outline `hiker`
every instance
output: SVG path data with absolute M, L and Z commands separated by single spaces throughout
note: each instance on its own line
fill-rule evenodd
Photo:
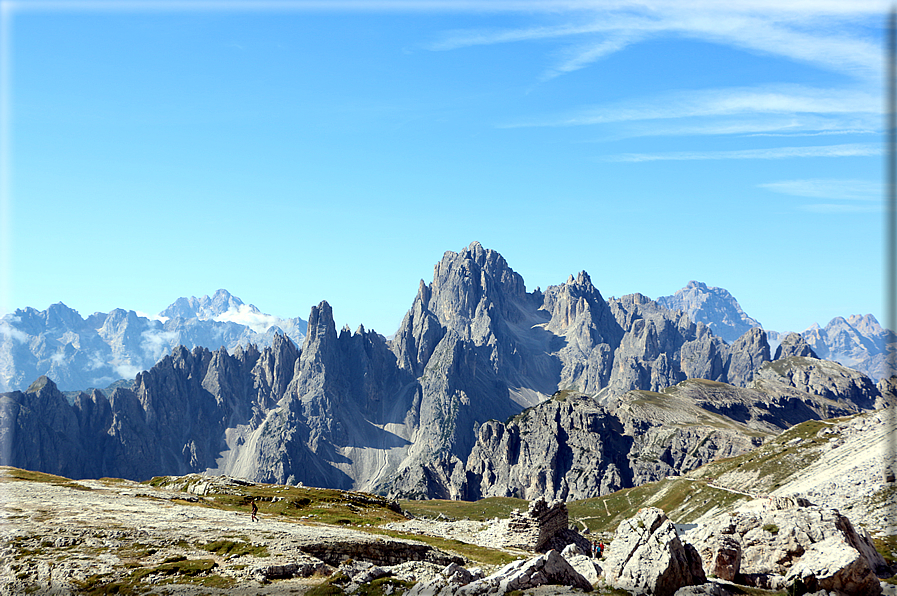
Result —
M 258 521 L 257 516 L 258 509 L 254 499 L 251 502 L 251 520 L 252 522 L 256 522 Z
M 597 547 L 598 551 L 598 556 L 597 558 L 601 559 L 603 554 L 604 546 L 603 542 L 599 542 Z

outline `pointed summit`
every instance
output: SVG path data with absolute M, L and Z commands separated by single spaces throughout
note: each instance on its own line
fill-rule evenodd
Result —
M 663 296 L 657 299 L 658 304 L 670 310 L 680 310 L 686 313 L 693 322 L 701 322 L 707 325 L 713 333 L 731 344 L 753 327 L 763 327 L 759 322 L 747 315 L 733 296 L 723 288 L 709 286 L 702 282 L 692 280 L 684 287 L 671 296 Z

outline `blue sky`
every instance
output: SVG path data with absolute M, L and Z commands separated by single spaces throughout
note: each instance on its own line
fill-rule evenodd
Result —
M 179 296 L 203 296 L 223 287 L 269 314 L 307 317 L 312 304 L 330 301 L 337 323 L 394 334 L 417 290 L 446 250 L 460 251 L 474 239 L 502 254 L 531 289 L 565 282 L 568 275 L 585 269 L 605 298 L 639 291 L 652 298 L 672 293 L 693 279 L 726 288 L 769 330 L 801 330 L 836 316 L 871 313 L 882 320 L 882 39 L 887 3 L 834 1 L 674 2 L 423 2 L 2 2 L 2 269 L 0 311 L 64 302 L 84 315 L 120 307 L 156 314 Z

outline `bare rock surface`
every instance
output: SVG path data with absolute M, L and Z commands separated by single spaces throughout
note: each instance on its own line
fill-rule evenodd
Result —
M 849 399 L 830 399 L 841 391 L 852 392 L 867 406 L 876 389 L 865 376 L 837 364 L 806 358 L 790 358 L 762 365 L 748 388 L 705 379 L 689 379 L 659 391 L 633 390 L 617 396 L 591 397 L 572 391 L 559 392 L 552 398 L 504 422 L 492 420 L 482 424 L 456 490 L 471 499 L 492 496 L 515 496 L 533 500 L 541 496 L 569 500 L 594 497 L 688 472 L 713 460 L 746 453 L 792 425 L 811 419 L 821 419 L 858 413 L 862 408 Z
M 777 348 L 773 359 L 778 360 L 792 356 L 803 357 L 808 357 L 818 359 L 817 355 L 812 349 L 804 337 L 796 333 L 788 333 L 782 340 Z
M 768 589 L 781 589 L 799 577 L 811 589 L 836 590 L 840 593 L 854 595 L 881 593 L 877 574 L 890 575 L 888 565 L 877 551 L 868 532 L 854 527 L 850 520 L 835 510 L 816 506 L 801 498 L 770 497 L 751 501 L 726 514 L 720 515 L 685 534 L 684 539 L 700 553 L 705 572 L 746 584 Z
M 658 392 L 693 377 L 744 388 L 770 358 L 768 341 L 762 329 L 750 328 L 730 345 L 680 310 L 672 311 L 638 293 L 605 300 L 584 270 L 564 283 L 531 291 L 500 254 L 475 242 L 458 252 L 447 251 L 434 268 L 432 283 L 420 282 L 415 299 L 392 340 L 365 328 L 336 330 L 331 306 L 324 300 L 311 309 L 301 349 L 277 333 L 263 350 L 253 346 L 217 349 L 176 347 L 151 369 L 138 374 L 131 387 L 119 387 L 110 395 L 85 393 L 70 400 L 47 382 L 34 390 L 0 395 L 0 427 L 9 439 L 10 449 L 0 453 L 0 464 L 81 478 L 109 476 L 141 480 L 165 474 L 211 473 L 237 476 L 251 481 L 362 490 L 410 498 L 479 498 L 503 482 L 470 458 L 480 437 L 475 429 L 510 419 L 562 390 L 610 400 L 632 391 Z M 601 436 L 602 461 L 594 475 L 564 468 L 580 437 L 546 453 L 558 467 L 543 478 L 520 477 L 507 486 L 561 499 L 594 496 L 645 481 L 724 452 L 735 439 L 701 431 L 679 434 L 660 465 L 625 471 L 627 437 Z M 207 302 L 184 300 L 170 311 L 173 318 L 241 306 L 223 295 Z M 57 327 L 76 316 L 60 308 L 45 317 Z M 816 414 L 815 408 L 795 409 L 797 421 Z M 583 422 L 616 423 L 602 415 L 581 417 Z M 623 448 L 623 462 L 610 456 Z M 560 440 L 567 429 L 561 424 L 556 433 Z M 514 452 L 501 455 L 517 461 Z
M 414 541 L 392 538 L 324 524 L 287 522 L 261 514 L 259 522 L 251 522 L 249 514 L 191 505 L 192 495 L 125 481 L 82 480 L 65 485 L 0 478 L 0 595 L 17 596 L 28 591 L 69 594 L 96 576 L 106 583 L 125 580 L 136 569 L 157 569 L 145 579 L 160 594 L 276 594 L 291 586 L 301 592 L 309 585 L 301 576 L 330 573 L 333 569 L 318 557 L 308 554 L 321 545 L 351 545 L 357 556 L 368 556 L 373 568 L 421 558 L 439 566 L 463 560 Z M 203 561 L 232 584 L 228 589 L 199 586 L 162 584 L 165 574 L 159 570 L 181 561 Z M 234 556 L 203 550 L 202 546 L 226 539 L 247 544 L 249 553 Z M 278 579 L 276 587 L 265 583 L 272 579 Z M 405 562 L 405 574 L 412 574 Z
M 671 596 L 681 587 L 705 583 L 706 578 L 698 556 L 694 548 L 681 542 L 673 524 L 660 509 L 650 507 L 641 509 L 635 516 L 622 522 L 616 531 L 603 566 L 607 582 L 613 587 L 638 593 L 662 596 Z
M 856 549 L 842 539 L 832 536 L 809 547 L 789 571 L 785 578 L 786 585 L 793 584 L 798 578 L 808 590 L 813 592 L 822 590 L 849 595 L 876 595 L 882 592 L 880 581 L 871 568 L 869 560 Z
M 659 297 L 656 302 L 671 310 L 681 310 L 687 313 L 692 320 L 705 324 L 717 335 L 728 342 L 733 342 L 753 327 L 761 327 L 760 323 L 746 314 L 737 301 L 727 290 L 717 287 L 711 287 L 704 283 L 693 280 L 673 295 Z
M 557 551 L 551 550 L 546 553 L 532 558 L 512 562 L 487 577 L 461 584 L 450 581 L 451 576 L 437 579 L 427 583 L 419 583 L 410 590 L 407 596 L 498 596 L 517 590 L 528 590 L 542 586 L 563 586 L 585 591 L 591 591 L 592 587 L 591 583 L 574 569 Z
M 872 314 L 833 318 L 825 327 L 813 326 L 801 334 L 819 357 L 839 362 L 850 367 L 863 372 L 876 381 L 886 378 L 888 374 L 887 357 L 888 352 L 894 349 L 893 339 L 889 339 L 889 332 L 881 326 Z

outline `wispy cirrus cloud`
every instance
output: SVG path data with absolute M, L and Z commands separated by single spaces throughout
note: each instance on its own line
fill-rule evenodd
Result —
M 543 79 L 583 68 L 608 55 L 640 41 L 662 37 L 676 37 L 694 39 L 783 58 L 868 80 L 875 80 L 881 71 L 882 53 L 878 43 L 868 38 L 868 30 L 863 28 L 863 19 L 881 19 L 888 9 L 884 2 L 857 2 L 848 7 L 838 7 L 833 2 L 811 2 L 779 4 L 759 2 L 706 3 L 644 2 L 595 3 L 560 3 L 554 7 L 560 23 L 488 30 L 478 29 L 449 31 L 426 47 L 432 50 L 444 51 L 473 46 L 552 39 L 569 44 L 556 63 L 543 73 Z
M 801 210 L 813 213 L 824 214 L 879 213 L 882 207 L 882 184 L 873 181 L 857 179 L 835 179 L 815 178 L 778 181 L 757 185 L 761 188 L 778 193 L 796 197 L 827 200 L 824 202 L 807 203 L 799 206 Z
M 882 188 L 881 183 L 858 179 L 832 179 L 816 178 L 814 179 L 800 179 L 771 182 L 758 185 L 760 187 L 778 193 L 801 197 L 831 199 L 851 201 L 880 201 L 882 196 Z
M 620 162 L 681 161 L 706 160 L 753 159 L 781 159 L 815 157 L 864 157 L 881 155 L 882 151 L 880 145 L 856 143 L 824 146 L 790 147 L 720 151 L 709 151 L 646 153 L 628 153 L 604 157 L 603 161 Z
M 874 93 L 860 90 L 816 88 L 798 85 L 766 85 L 754 87 L 740 87 L 669 92 L 653 97 L 582 108 L 556 116 L 501 125 L 508 128 L 548 126 L 575 126 L 650 121 L 654 122 L 664 120 L 682 122 L 692 119 L 701 119 L 703 129 L 712 134 L 726 133 L 740 129 L 746 132 L 778 131 L 785 127 L 791 128 L 791 132 L 848 129 L 875 130 L 881 117 L 881 99 Z M 707 118 L 733 118 L 743 118 L 737 125 L 731 120 L 707 123 Z M 693 128 L 692 133 L 701 132 L 701 128 Z M 763 116 L 765 120 L 756 120 L 757 116 Z M 687 122 L 677 127 L 689 127 Z M 748 122 L 744 117 L 754 117 Z

